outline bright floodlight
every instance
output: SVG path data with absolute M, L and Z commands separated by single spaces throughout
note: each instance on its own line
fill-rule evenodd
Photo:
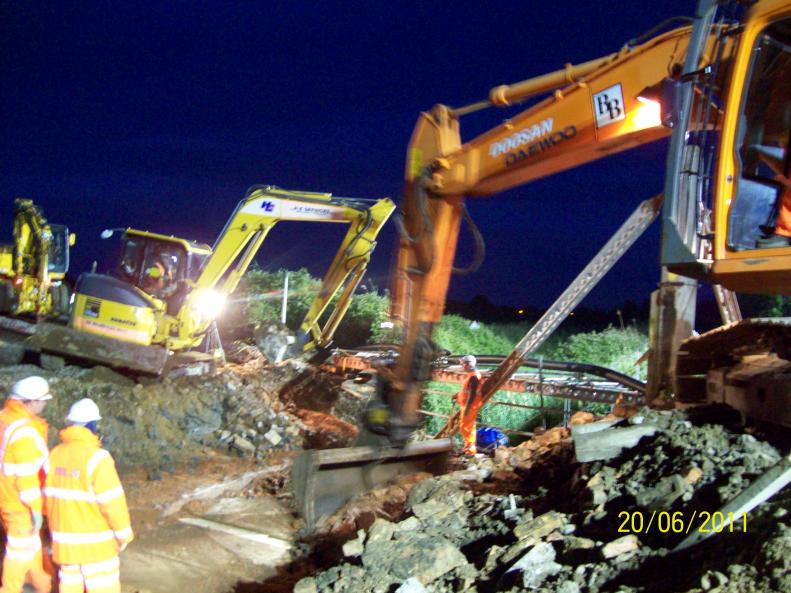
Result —
M 636 99 L 641 103 L 635 112 L 633 121 L 636 129 L 642 129 L 661 126 L 661 106 L 659 102 L 639 95 Z
M 218 292 L 213 290 L 206 290 L 196 297 L 195 307 L 200 314 L 205 318 L 210 319 L 214 319 L 219 316 L 223 309 L 225 304 L 225 296 Z

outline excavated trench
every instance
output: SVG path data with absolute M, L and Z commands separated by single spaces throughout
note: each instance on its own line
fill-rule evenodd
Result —
M 102 440 L 115 457 L 127 491 L 137 538 L 121 558 L 124 592 L 190 591 L 194 593 L 295 591 L 299 593 L 461 591 L 680 591 L 791 591 L 791 493 L 781 493 L 748 515 L 746 529 L 741 522 L 688 551 L 672 554 L 669 550 L 684 537 L 677 529 L 645 528 L 651 514 L 688 520 L 694 512 L 713 512 L 780 459 L 780 453 L 757 432 L 749 435 L 719 411 L 698 412 L 634 410 L 612 419 L 615 429 L 645 431 L 644 437 L 609 458 L 579 463 L 580 445 L 566 428 L 554 428 L 516 447 L 498 449 L 493 457 L 453 458 L 447 475 L 415 474 L 359 497 L 309 530 L 295 513 L 288 475 L 292 460 L 302 449 L 349 446 L 357 435 L 358 416 L 368 396 L 365 388 L 292 361 L 274 367 L 249 348 L 218 375 L 139 383 L 101 367 L 86 369 L 67 367 L 55 373 L 27 365 L 0 367 L 0 389 L 31 373 L 49 378 L 55 398 L 47 410 L 53 445 L 69 404 L 82 397 L 93 397 L 103 411 Z M 596 419 L 581 412 L 573 421 L 582 425 Z

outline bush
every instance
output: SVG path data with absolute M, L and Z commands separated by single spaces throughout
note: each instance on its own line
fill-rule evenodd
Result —
M 768 295 L 746 294 L 739 293 L 738 296 L 740 307 L 745 318 L 760 317 L 778 317 L 791 316 L 791 298 L 781 295 Z
M 513 344 L 504 336 L 494 331 L 484 323 L 474 322 L 456 315 L 445 315 L 435 329 L 433 339 L 438 346 L 455 354 L 475 353 L 484 354 L 506 355 L 513 349 Z
M 233 301 L 242 305 L 237 310 L 238 323 L 257 325 L 280 320 L 282 296 L 286 270 L 268 272 L 255 268 L 249 270 L 242 279 L 233 296 Z M 337 345 L 342 347 L 357 346 L 367 343 L 375 333 L 380 331 L 380 323 L 387 318 L 388 298 L 373 292 L 353 294 L 349 308 L 335 335 Z M 298 330 L 321 286 L 321 281 L 311 276 L 307 269 L 303 268 L 295 271 L 289 271 L 289 289 L 286 319 L 286 325 L 292 331 Z M 324 324 L 337 300 L 337 295 L 331 302 L 319 323 Z
M 610 368 L 634 377 L 645 379 L 646 372 L 645 367 L 638 367 L 635 363 L 644 354 L 648 348 L 647 336 L 634 328 L 618 329 L 611 327 L 605 330 L 576 334 L 568 337 L 552 349 L 547 349 L 544 353 L 545 358 L 554 360 L 573 361 L 599 365 Z
M 289 288 L 286 324 L 292 330 L 297 329 L 308 310 L 313 299 L 320 289 L 320 282 L 311 276 L 309 272 L 303 268 L 295 271 L 279 270 L 275 272 L 267 272 L 256 268 L 247 271 L 233 295 L 233 300 L 242 304 L 243 317 L 247 323 L 257 324 L 280 320 L 285 274 L 289 274 Z

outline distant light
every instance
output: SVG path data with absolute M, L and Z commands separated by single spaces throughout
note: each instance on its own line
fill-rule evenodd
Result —
M 524 309 L 519 309 L 518 312 L 519 315 L 523 315 L 524 313 Z
M 480 324 L 476 321 L 474 320 L 469 324 L 469 328 L 472 330 L 476 330 L 480 328 Z
M 380 323 L 379 327 L 382 329 L 391 329 L 394 327 L 394 323 L 390 321 L 384 321 Z

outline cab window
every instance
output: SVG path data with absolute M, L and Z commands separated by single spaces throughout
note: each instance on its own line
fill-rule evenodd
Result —
M 67 228 L 63 225 L 54 225 L 50 225 L 52 237 L 49 247 L 48 260 L 48 273 L 64 274 L 68 271 L 69 263 L 69 233 Z
M 791 184 L 789 180 L 789 134 L 791 130 L 791 20 L 787 19 L 769 26 L 758 39 L 754 50 L 752 70 L 746 85 L 747 91 L 740 117 L 737 140 L 738 144 L 738 162 L 741 169 L 737 182 L 737 192 L 732 204 L 729 216 L 728 243 L 731 248 L 738 250 L 761 248 L 780 247 L 791 244 Z

